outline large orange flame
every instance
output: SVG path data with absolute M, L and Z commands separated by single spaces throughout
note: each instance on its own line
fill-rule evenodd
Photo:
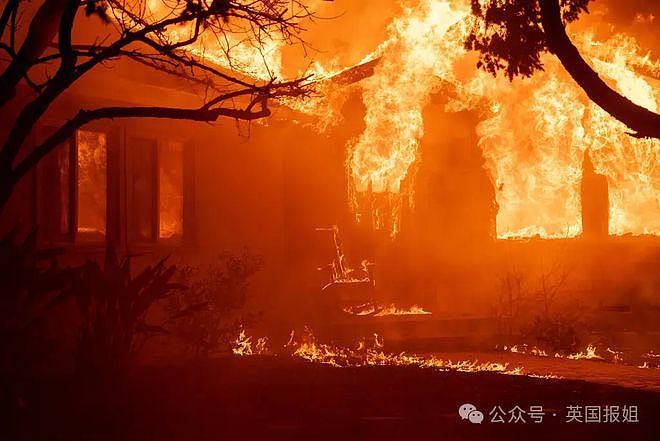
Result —
M 528 79 L 511 82 L 476 71 L 471 77 L 458 79 L 454 74 L 455 63 L 466 55 L 461 44 L 470 21 L 467 1 L 424 0 L 391 23 L 389 39 L 380 47 L 382 61 L 372 77 L 363 82 L 363 99 L 367 109 L 365 117 L 366 129 L 349 148 L 348 169 L 356 192 L 400 194 L 411 190 L 401 186 L 416 159 L 419 143 L 423 136 L 421 110 L 441 80 L 452 85 L 457 95 L 446 107 L 445 111 L 474 109 L 485 100 L 490 103 L 489 111 L 476 128 L 486 167 L 495 186 L 498 205 L 497 234 L 499 238 L 538 236 L 546 238 L 578 236 L 581 232 L 580 182 L 582 178 L 581 164 L 586 151 L 592 158 L 596 173 L 606 176 L 609 187 L 609 230 L 611 234 L 660 234 L 660 174 L 657 168 L 660 151 L 658 140 L 637 139 L 628 135 L 624 126 L 588 100 L 585 94 L 568 76 L 554 56 L 544 56 L 545 70 Z M 588 34 L 574 33 L 574 40 L 599 73 L 633 101 L 652 110 L 657 111 L 657 98 L 649 79 L 635 71 L 658 72 L 658 63 L 641 54 L 632 37 L 618 35 L 605 42 L 597 42 Z M 385 226 L 397 231 L 397 203 L 391 205 L 393 223 Z M 357 207 L 364 199 L 355 198 Z
M 544 238 L 574 237 L 582 234 L 580 188 L 584 154 L 589 153 L 596 173 L 606 176 L 609 193 L 609 234 L 660 234 L 660 173 L 657 166 L 660 154 L 659 140 L 637 139 L 627 135 L 625 127 L 588 100 L 585 93 L 571 80 L 556 59 L 549 55 L 543 58 L 545 70 L 530 78 L 507 81 L 474 69 L 470 75 L 458 75 L 456 65 L 470 56 L 462 45 L 468 29 L 473 23 L 468 0 L 419 0 L 390 22 L 387 39 L 363 58 L 363 62 L 381 58 L 372 75 L 359 84 L 366 109 L 364 132 L 347 144 L 347 166 L 350 200 L 359 221 L 366 212 L 376 228 L 398 233 L 401 206 L 414 199 L 414 169 L 424 132 L 423 109 L 440 87 L 452 89 L 452 97 L 443 111 L 473 110 L 481 113 L 482 119 L 476 129 L 486 168 L 492 180 L 499 209 L 497 216 L 497 238 L 540 236 Z M 657 94 L 648 75 L 658 77 L 660 63 L 642 54 L 632 36 L 616 35 L 606 41 L 596 41 L 591 34 L 569 30 L 572 38 L 584 56 L 606 81 L 633 101 L 653 111 L 657 111 Z M 267 36 L 257 44 L 249 39 L 229 35 L 225 41 L 202 40 L 189 49 L 196 55 L 262 80 L 283 77 L 282 49 L 284 42 L 275 35 Z M 317 128 L 326 129 L 336 120 L 348 92 L 345 86 L 332 87 L 328 81 L 319 83 L 323 96 L 300 103 L 289 100 L 284 103 L 298 111 L 319 117 Z M 328 78 L 342 71 L 341 67 L 316 63 L 311 66 L 318 79 Z M 171 29 L 173 40 L 184 38 L 188 29 Z M 156 11 L 162 10 L 161 0 L 149 0 L 149 7 Z
M 362 98 L 366 108 L 364 132 L 355 140 L 349 143 L 347 164 L 351 180 L 352 200 L 356 206 L 360 206 L 360 194 L 368 193 L 401 195 L 396 198 L 390 198 L 385 208 L 393 211 L 388 222 L 383 222 L 384 214 L 377 213 L 373 216 L 375 228 L 390 228 L 394 234 L 398 229 L 400 202 L 411 192 L 411 186 L 402 187 L 411 166 L 418 158 L 419 142 L 424 133 L 422 110 L 442 80 L 454 79 L 451 67 L 456 59 L 464 53 L 461 42 L 460 23 L 467 13 L 465 9 L 457 10 L 448 2 L 423 2 L 418 8 L 405 8 L 402 16 L 393 20 L 389 27 L 389 38 L 376 51 L 382 57 L 372 76 L 362 83 Z

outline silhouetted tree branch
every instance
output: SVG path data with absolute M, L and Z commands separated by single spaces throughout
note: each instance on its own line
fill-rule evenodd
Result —
M 244 120 L 253 120 L 269 116 L 271 111 L 263 105 L 259 110 L 253 111 L 249 110 L 225 108 L 208 108 L 204 107 L 191 109 L 164 107 L 109 107 L 90 110 L 80 110 L 77 115 L 62 126 L 46 140 L 35 148 L 27 157 L 16 166 L 12 173 L 12 179 L 17 182 L 48 153 L 75 134 L 76 130 L 94 120 L 125 118 L 149 118 L 172 119 L 209 122 L 214 121 L 221 117 L 227 117 Z
M 300 36 L 303 29 L 300 21 L 314 17 L 307 7 L 295 0 L 230 0 L 224 1 L 190 0 L 171 4 L 163 2 L 162 11 L 150 11 L 145 4 L 128 0 L 43 0 L 36 6 L 19 49 L 15 51 L 16 12 L 28 2 L 9 0 L 0 17 L 0 46 L 9 56 L 9 61 L 0 72 L 0 110 L 11 103 L 22 80 L 32 87 L 35 95 L 22 105 L 2 142 L 0 152 L 0 214 L 5 206 L 15 184 L 46 155 L 83 125 L 97 119 L 118 118 L 165 118 L 204 121 L 213 121 L 220 117 L 251 120 L 270 115 L 267 102 L 278 97 L 304 97 L 311 91 L 306 77 L 284 82 L 276 78 L 256 78 L 235 63 L 229 41 L 233 39 L 258 49 L 274 38 L 289 44 L 296 42 L 304 43 Z M 63 125 L 50 137 L 17 162 L 26 141 L 37 123 L 55 101 L 79 79 L 95 68 L 123 57 L 140 62 L 149 67 L 205 85 L 206 104 L 196 109 L 153 106 L 112 107 L 80 111 Z M 107 34 L 91 44 L 73 44 L 76 19 L 80 20 L 82 9 L 86 16 L 101 18 L 99 35 Z M 203 45 L 209 41 L 222 49 L 224 62 L 215 64 L 191 51 L 193 45 Z M 55 64 L 57 68 L 52 76 L 43 71 Z
M 565 24 L 576 20 L 581 13 L 588 12 L 587 6 L 591 0 L 515 0 L 485 2 L 478 0 L 472 0 L 472 12 L 476 20 L 471 32 L 465 43 L 467 48 L 479 51 L 481 56 L 477 66 L 495 75 L 502 69 L 511 81 L 516 76 L 530 77 L 536 71 L 544 69 L 539 56 L 544 52 L 550 52 L 556 55 L 566 70 L 592 101 L 612 116 L 634 131 L 633 136 L 640 137 L 660 138 L 660 115 L 635 104 L 607 85 L 584 59 L 566 34 Z
M 16 87 L 34 61 L 43 54 L 57 34 L 63 12 L 69 0 L 45 0 L 37 10 L 29 26 L 28 31 L 22 45 L 0 77 L 0 107 L 5 104 L 15 96 Z M 14 12 L 19 8 L 21 0 L 15 0 L 13 5 L 8 4 L 5 10 L 11 6 Z M 11 23 L 10 34 L 14 32 L 15 23 Z M 13 43 L 8 46 L 14 51 Z
M 556 55 L 566 70 L 594 103 L 635 132 L 633 136 L 642 137 L 660 138 L 660 115 L 634 103 L 608 86 L 582 57 L 567 35 L 561 17 L 560 5 L 557 0 L 539 0 L 541 8 L 541 19 L 549 50 Z

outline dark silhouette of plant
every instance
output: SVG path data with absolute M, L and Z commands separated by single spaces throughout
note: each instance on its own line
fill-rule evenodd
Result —
M 537 346 L 551 353 L 557 353 L 568 354 L 576 352 L 579 348 L 581 341 L 580 336 L 584 331 L 584 323 L 582 323 L 579 305 L 573 301 L 560 303 L 561 298 L 566 296 L 566 287 L 570 272 L 562 262 L 566 261 L 565 256 L 559 255 L 546 267 L 542 263 L 535 294 L 537 312 L 533 319 L 525 338 L 532 339 Z
M 584 332 L 585 325 L 581 319 L 581 310 L 577 301 L 568 297 L 567 284 L 570 274 L 570 269 L 565 266 L 566 256 L 559 253 L 548 265 L 541 261 L 538 273 L 535 277 L 528 277 L 525 295 L 526 299 L 525 312 L 519 331 L 524 342 L 542 349 L 551 354 L 557 353 L 570 354 L 578 351 L 581 341 L 580 337 Z M 513 284 L 519 287 L 521 283 Z M 517 282 L 522 279 L 514 278 Z
M 76 270 L 60 268 L 55 257 L 59 253 L 57 249 L 38 250 L 36 244 L 36 230 L 20 241 L 15 230 L 0 238 L 0 396 L 10 402 L 2 402 L 3 406 L 15 407 L 13 402 L 21 394 L 20 387 L 21 383 L 32 379 L 53 349 L 54 343 L 44 330 L 45 322 L 52 308 L 67 298 L 66 290 Z
M 580 329 L 581 325 L 578 317 L 570 313 L 554 313 L 536 316 L 533 320 L 527 336 L 533 340 L 536 346 L 552 354 L 556 353 L 565 354 L 575 353 L 580 347 L 581 342 L 580 337 Z
M 499 289 L 497 292 L 497 302 L 495 306 L 495 314 L 498 322 L 499 332 L 503 332 L 509 339 L 518 331 L 517 327 L 523 305 L 529 300 L 529 278 L 526 272 L 516 267 L 512 266 L 501 273 L 499 277 Z
M 250 278 L 263 267 L 262 257 L 251 255 L 246 248 L 241 254 L 222 253 L 217 261 L 211 264 L 182 267 L 179 277 L 188 288 L 169 298 L 167 308 L 171 318 L 173 333 L 183 341 L 187 348 L 195 351 L 196 356 L 205 355 L 218 350 L 228 350 L 242 325 L 246 325 L 255 319 L 256 315 L 245 311 Z
M 593 102 L 634 131 L 633 136 L 642 137 L 660 138 L 660 115 L 634 103 L 608 86 L 582 57 L 565 32 L 565 24 L 577 20 L 582 13 L 587 13 L 590 0 L 520 0 L 488 1 L 472 0 L 472 13 L 475 18 L 475 22 L 465 43 L 468 49 L 479 51 L 481 55 L 477 65 L 494 75 L 503 70 L 510 80 L 517 76 L 529 77 L 543 68 L 540 58 L 542 53 L 549 52 L 556 55 L 566 70 Z
M 76 354 L 76 366 L 79 372 L 88 376 L 112 377 L 123 373 L 148 337 L 166 332 L 163 327 L 146 322 L 147 314 L 155 302 L 166 298 L 176 290 L 184 288 L 181 284 L 170 282 L 176 271 L 176 266 L 166 264 L 168 258 L 164 258 L 156 264 L 147 266 L 136 277 L 131 275 L 130 258 L 119 259 L 110 249 L 106 255 L 104 267 L 93 261 L 87 261 L 82 267 L 72 287 L 72 291 L 83 320 L 80 330 Z

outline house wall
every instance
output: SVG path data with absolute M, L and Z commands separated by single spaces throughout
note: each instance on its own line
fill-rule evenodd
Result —
M 111 142 L 126 151 L 130 135 L 186 142 L 188 182 L 184 240 L 182 245 L 152 244 L 137 246 L 128 242 L 125 229 L 125 190 L 120 177 L 116 183 L 116 201 L 110 213 L 116 223 L 113 238 L 124 252 L 138 254 L 136 265 L 147 264 L 169 253 L 173 262 L 210 262 L 222 251 L 240 251 L 246 246 L 252 254 L 263 256 L 265 267 L 252 279 L 251 294 L 254 309 L 266 311 L 277 322 L 303 322 L 318 312 L 319 288 L 329 281 L 327 272 L 317 270 L 333 259 L 332 238 L 323 228 L 339 225 L 348 262 L 356 267 L 363 258 L 376 263 L 377 291 L 382 301 L 403 304 L 420 304 L 440 315 L 491 315 L 501 293 L 501 279 L 512 268 L 529 269 L 530 291 L 536 291 L 542 268 L 557 257 L 572 275 L 564 290 L 593 309 L 620 304 L 656 304 L 660 284 L 657 273 L 660 246 L 656 238 L 596 238 L 591 240 L 543 241 L 496 241 L 492 238 L 494 191 L 481 165 L 482 159 L 474 137 L 474 116 L 469 114 L 447 115 L 429 109 L 424 117 L 434 122 L 422 141 L 422 160 L 417 175 L 415 208 L 407 214 L 405 227 L 395 241 L 363 224 L 356 224 L 348 207 L 345 165 L 345 144 L 362 131 L 363 108 L 359 96 L 352 97 L 344 107 L 342 124 L 321 135 L 282 109 L 275 109 L 275 116 L 266 122 L 240 123 L 227 119 L 211 123 L 147 119 L 93 122 L 88 128 L 113 134 Z M 200 97 L 184 92 L 171 83 L 137 75 L 121 67 L 111 72 L 114 77 L 92 76 L 64 95 L 39 125 L 56 126 L 82 108 L 121 104 L 200 105 Z M 33 172 L 20 183 L 3 227 L 8 228 L 8 222 L 20 221 L 26 231 L 39 220 L 37 175 Z M 66 245 L 67 256 L 101 258 L 104 248 Z
M 84 130 L 101 131 L 108 134 L 109 179 L 108 184 L 108 239 L 121 254 L 131 254 L 136 268 L 155 261 L 165 255 L 171 255 L 170 260 L 179 263 L 209 262 L 225 251 L 241 251 L 245 246 L 251 253 L 264 257 L 264 269 L 253 280 L 252 294 L 261 301 L 278 286 L 284 252 L 283 235 L 284 214 L 283 210 L 282 141 L 276 142 L 260 123 L 241 123 L 238 127 L 235 120 L 221 119 L 213 123 L 151 119 L 98 120 L 86 126 Z M 175 140 L 185 143 L 185 190 L 184 237 L 182 243 L 133 243 L 127 236 L 127 214 L 126 162 L 132 136 L 159 141 Z M 34 135 L 27 144 L 28 149 L 44 138 L 49 127 L 58 127 L 79 110 L 116 105 L 150 105 L 194 107 L 201 104 L 199 97 L 182 91 L 162 78 L 151 78 L 138 68 L 135 72 L 121 65 L 116 69 L 85 77 L 55 103 L 35 128 Z M 24 234 L 45 220 L 39 203 L 48 184 L 41 179 L 38 168 L 24 178 L 17 188 L 7 211 L 2 217 L 2 230 L 6 231 L 18 224 Z M 65 262 L 75 263 L 85 258 L 102 259 L 105 244 L 55 242 L 41 233 L 43 245 L 63 248 Z M 4 121 L 11 121 L 15 108 L 2 116 Z M 9 124 L 1 124 L 4 132 Z

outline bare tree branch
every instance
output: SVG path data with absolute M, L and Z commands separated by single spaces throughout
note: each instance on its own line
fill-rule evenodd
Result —
M 0 107 L 14 97 L 17 85 L 33 61 L 41 56 L 48 47 L 58 31 L 61 17 L 70 0 L 45 0 L 35 14 L 29 26 L 27 34 L 20 49 L 0 76 Z M 15 52 L 13 42 L 8 46 Z
M 9 23 L 11 17 L 15 15 L 17 10 L 19 6 L 20 0 L 8 0 L 6 4 L 0 17 L 0 38 L 2 38 L 3 34 Z
M 76 130 L 93 121 L 103 119 L 134 118 L 151 118 L 184 120 L 208 122 L 216 121 L 219 117 L 226 117 L 243 120 L 254 120 L 270 116 L 270 110 L 261 103 L 260 109 L 252 112 L 253 104 L 258 101 L 253 101 L 244 109 L 220 108 L 207 108 L 203 107 L 190 109 L 184 108 L 158 107 L 109 107 L 90 110 L 80 110 L 77 115 L 62 126 L 46 140 L 38 146 L 11 171 L 11 178 L 14 183 L 18 182 L 21 178 L 45 156 L 72 136 Z
M 231 72 L 232 60 L 228 43 L 225 50 L 227 68 L 210 63 L 189 50 L 191 45 L 203 45 L 202 36 L 228 41 L 243 37 L 243 44 L 251 43 L 257 50 L 276 34 L 282 41 L 293 42 L 303 29 L 299 21 L 312 15 L 298 0 L 273 0 L 227 1 L 220 4 L 203 0 L 189 0 L 184 4 L 179 2 L 158 16 L 147 9 L 146 3 L 123 0 L 106 0 L 112 20 L 107 18 L 106 13 L 82 0 L 43 0 L 31 21 L 19 53 L 2 43 L 11 60 L 8 67 L 0 76 L 0 108 L 12 99 L 19 81 L 23 78 L 37 94 L 19 111 L 0 151 L 0 212 L 4 207 L 11 187 L 46 154 L 84 124 L 95 119 L 143 117 L 211 121 L 221 116 L 249 120 L 269 116 L 268 99 L 280 97 L 303 97 L 309 95 L 307 77 L 291 81 L 278 81 L 271 72 L 270 80 L 254 78 L 244 72 Z M 207 100 L 205 105 L 196 109 L 184 109 L 161 107 L 113 107 L 79 112 L 52 136 L 13 168 L 18 155 L 34 126 L 57 98 L 80 78 L 99 65 L 122 56 L 159 70 L 206 86 L 205 95 L 210 88 L 218 93 Z M 116 38 L 106 44 L 107 36 L 88 45 L 73 44 L 74 21 L 81 6 L 85 7 L 86 14 L 98 14 L 115 28 Z M 52 62 L 60 62 L 56 72 L 41 85 L 31 81 L 30 70 L 41 66 L 48 67 Z M 228 108 L 222 104 L 239 97 L 250 98 L 244 107 Z M 173 35 L 170 29 L 178 29 Z M 52 42 L 57 34 L 57 43 Z

